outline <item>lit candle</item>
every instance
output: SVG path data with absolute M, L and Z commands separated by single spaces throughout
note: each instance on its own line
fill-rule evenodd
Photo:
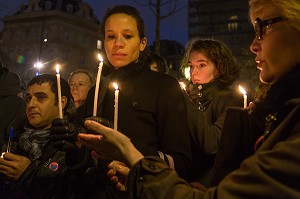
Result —
M 118 106 L 119 96 L 119 92 L 118 85 L 115 83 L 113 83 L 113 85 L 115 89 L 115 97 L 114 112 L 114 130 L 117 130 L 118 126 L 117 128 L 118 124 Z
M 58 100 L 59 116 L 59 118 L 63 119 L 62 107 L 61 96 L 61 88 L 60 79 L 59 68 L 59 64 L 56 65 L 56 69 L 57 75 L 56 73 L 57 80 L 57 84 Z
M 244 108 L 247 108 L 247 96 L 246 92 L 243 88 L 243 87 L 239 85 L 239 88 L 242 94 L 243 94 L 244 104 Z
M 94 102 L 93 112 L 93 116 L 96 116 L 97 114 L 97 110 L 98 98 L 99 88 L 101 75 L 102 71 L 103 63 L 103 59 L 101 55 L 99 54 L 98 53 L 98 57 L 100 61 L 99 63 L 97 76 L 96 81 L 95 89 Z

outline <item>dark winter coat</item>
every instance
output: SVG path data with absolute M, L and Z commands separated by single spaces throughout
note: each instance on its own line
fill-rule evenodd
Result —
M 160 151 L 162 156 L 169 164 L 174 167 L 181 177 L 188 177 L 188 168 L 191 163 L 191 155 L 185 104 L 184 97 L 179 84 L 176 79 L 170 76 L 152 71 L 150 69 L 146 62 L 142 58 L 139 62 L 123 67 L 119 68 L 111 73 L 101 84 L 99 96 L 98 115 L 107 119 L 113 122 L 114 116 L 114 89 L 112 85 L 113 81 L 117 83 L 120 91 L 119 96 L 119 100 L 118 129 L 132 140 L 133 144 L 145 155 L 159 155 L 158 151 Z M 89 93 L 88 98 L 86 102 L 87 110 L 86 116 L 92 116 L 94 93 L 94 88 Z M 102 173 L 106 177 L 107 168 L 104 166 Z
M 2 149 L 3 145 L 7 143 L 9 135 L 10 129 L 12 126 L 14 130 L 14 135 L 13 139 L 17 142 L 19 135 L 20 131 L 22 130 L 26 120 L 25 109 L 25 105 L 26 105 L 24 100 L 17 96 L 17 94 L 20 88 L 20 79 L 18 75 L 8 70 L 7 68 L 1 67 L 0 70 L 0 149 Z
M 71 169 L 67 166 L 66 159 L 66 152 L 62 151 L 56 149 L 50 141 L 42 148 L 42 154 L 39 158 L 35 159 L 28 158 L 32 161 L 16 182 L 12 182 L 6 181 L 5 185 L 1 186 L 4 188 L 4 198 L 29 199 L 80 199 L 84 197 L 82 187 L 84 187 L 84 176 L 85 169 Z M 27 157 L 29 157 L 28 153 L 19 148 L 18 150 L 13 152 L 13 153 Z
M 239 167 L 241 162 L 248 157 L 253 154 L 260 144 L 255 145 L 258 139 L 265 133 L 270 131 L 275 128 L 278 124 L 285 116 L 287 107 L 285 106 L 289 100 L 300 97 L 300 86 L 298 82 L 298 77 L 300 77 L 300 70 L 298 64 L 292 71 L 282 78 L 276 84 L 272 85 L 271 90 L 266 95 L 265 100 L 255 102 L 255 106 L 253 110 L 247 109 L 229 109 L 227 115 L 223 133 L 221 139 L 220 149 L 216 158 L 212 185 L 216 185 L 228 174 Z M 272 115 L 276 115 L 276 122 L 272 121 L 269 121 Z
M 297 65 L 295 68 L 272 85 L 265 98 L 255 109 L 251 114 L 255 114 L 260 121 L 262 115 L 268 118 L 265 122 L 265 126 L 260 145 L 256 143 L 256 150 L 254 154 L 250 156 L 241 163 L 240 168 L 227 175 L 217 186 L 209 189 L 205 192 L 192 188 L 183 180 L 178 177 L 175 172 L 171 170 L 164 164 L 152 158 L 145 158 L 133 167 L 129 175 L 129 189 L 133 198 L 186 198 L 184 199 L 193 198 L 215 198 L 229 198 L 233 199 L 244 198 L 300 198 L 300 172 L 299 168 L 300 164 L 300 87 L 299 81 L 300 75 L 300 65 Z M 271 119 L 270 115 L 275 116 Z M 235 126 L 230 127 L 235 129 Z
M 210 186 L 211 174 L 212 176 L 211 170 L 214 164 L 216 154 L 218 149 L 223 127 L 226 111 L 228 107 L 240 107 L 242 104 L 242 98 L 239 96 L 232 90 L 227 87 L 222 87 L 218 80 L 205 84 L 195 84 L 189 85 L 187 91 L 189 95 L 186 99 L 188 114 L 188 118 L 191 140 L 192 154 L 193 166 L 191 170 L 191 181 L 197 181 L 207 186 Z

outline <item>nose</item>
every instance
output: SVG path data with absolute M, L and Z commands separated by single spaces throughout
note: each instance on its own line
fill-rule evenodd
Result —
M 118 36 L 115 41 L 115 46 L 118 47 L 124 47 L 124 43 L 123 38 L 122 36 Z
M 197 67 L 193 66 L 192 66 L 190 70 L 190 75 L 192 76 L 197 75 L 199 71 L 198 71 Z
M 77 89 L 77 84 L 75 83 L 70 86 L 71 88 L 71 90 L 73 90 Z
M 255 54 L 257 54 L 261 49 L 260 41 L 255 37 L 252 42 L 250 46 L 250 50 Z
M 35 107 L 35 101 L 32 97 L 31 99 L 27 101 L 27 108 L 30 108 Z

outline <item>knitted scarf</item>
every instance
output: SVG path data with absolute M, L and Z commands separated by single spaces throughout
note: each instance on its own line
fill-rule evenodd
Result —
M 19 140 L 19 145 L 22 150 L 28 153 L 29 153 L 29 159 L 33 161 L 34 160 L 38 159 L 42 154 L 43 149 L 46 144 L 48 143 L 50 135 L 50 131 L 49 129 L 43 130 L 39 130 L 27 128 L 25 126 L 25 132 L 22 133 Z

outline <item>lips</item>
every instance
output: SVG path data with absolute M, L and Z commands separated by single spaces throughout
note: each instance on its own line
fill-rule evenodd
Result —
M 41 115 L 39 113 L 35 112 L 31 112 L 27 114 L 29 118 L 30 117 L 35 117 Z
M 122 53 L 113 53 L 112 56 L 116 58 L 122 58 L 126 56 L 126 54 Z
M 263 62 L 261 60 L 257 59 L 255 59 L 255 61 L 257 64 L 257 69 L 262 70 L 262 64 Z

